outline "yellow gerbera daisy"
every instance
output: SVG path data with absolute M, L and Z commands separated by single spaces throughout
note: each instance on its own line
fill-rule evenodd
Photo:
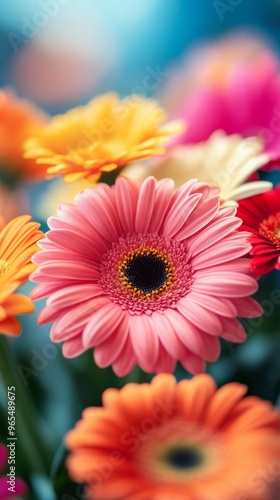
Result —
M 64 175 L 65 182 L 72 182 L 81 178 L 85 178 L 92 182 L 96 182 L 100 177 L 102 173 L 112 171 L 118 167 L 133 161 L 154 156 L 165 152 L 163 145 L 173 134 L 180 133 L 183 129 L 180 121 L 172 122 L 163 125 L 165 114 L 156 101 L 133 95 L 121 101 L 116 94 L 110 93 L 95 98 L 85 106 L 75 108 L 62 115 L 55 116 L 42 130 L 38 130 L 36 136 L 27 140 L 25 157 L 36 159 L 37 163 L 49 165 L 47 172 L 50 176 Z
M 14 294 L 15 290 L 22 284 L 28 280 L 30 274 L 37 266 L 31 263 L 31 258 L 38 249 L 37 242 L 44 234 L 38 230 L 40 225 L 34 222 L 30 222 L 31 217 L 27 215 L 18 217 L 10 221 L 3 229 L 3 222 L 1 218 L 0 223 L 0 332 L 9 335 L 18 335 L 21 331 L 21 326 L 18 320 L 14 316 L 18 314 L 29 313 L 34 311 L 34 307 L 30 299 L 20 294 Z

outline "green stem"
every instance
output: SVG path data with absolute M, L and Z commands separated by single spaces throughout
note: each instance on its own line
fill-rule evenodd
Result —
M 125 380 L 125 384 L 126 384 L 131 382 L 140 384 L 145 383 L 150 383 L 151 380 L 153 376 L 154 375 L 146 373 L 137 365 L 136 365 L 131 373 L 127 376 Z
M 48 476 L 49 469 L 48 464 L 45 463 L 47 454 L 42 445 L 39 427 L 39 419 L 36 408 L 35 408 L 29 392 L 24 385 L 18 374 L 15 360 L 7 339 L 2 335 L 0 335 L 0 378 L 2 382 L 4 390 L 8 395 L 8 387 L 14 386 L 15 402 L 16 430 L 17 444 L 18 442 L 25 456 L 25 462 L 29 469 L 33 473 L 40 473 Z M 8 436 L 8 429 L 7 430 L 7 438 Z M 8 427 L 8 419 L 7 426 Z

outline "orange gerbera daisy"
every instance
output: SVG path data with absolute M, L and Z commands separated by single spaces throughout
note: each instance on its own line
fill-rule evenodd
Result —
M 137 96 L 131 96 L 121 101 L 116 94 L 110 93 L 95 98 L 83 107 L 74 108 L 65 114 L 56 116 L 42 130 L 38 130 L 37 134 L 26 142 L 26 157 L 36 159 L 37 163 L 50 165 L 46 172 L 51 176 L 64 175 L 65 182 L 72 182 L 80 178 L 85 178 L 92 182 L 96 182 L 103 172 L 109 172 L 123 165 L 133 161 L 154 156 L 166 152 L 162 145 L 171 135 L 183 131 L 181 123 L 177 121 L 162 125 L 165 119 L 165 113 L 155 101 Z
M 45 167 L 36 165 L 36 161 L 24 159 L 23 154 L 23 143 L 29 136 L 33 130 L 40 128 L 46 120 L 46 117 L 26 101 L 16 98 L 11 91 L 0 91 L 0 179 L 2 183 L 12 186 L 17 183 L 20 178 L 35 180 L 45 177 Z
M 128 384 L 122 390 L 108 389 L 103 396 L 104 408 L 89 408 L 84 411 L 83 418 L 66 437 L 66 445 L 71 451 L 66 463 L 71 476 L 75 481 L 87 483 L 87 498 L 103 500 L 274 500 L 271 489 L 279 479 L 280 433 L 280 415 L 270 404 L 255 397 L 242 398 L 248 389 L 239 383 L 231 383 L 218 390 L 212 378 L 207 375 L 199 375 L 190 380 L 185 380 L 178 383 L 172 375 L 162 374 L 155 377 L 150 384 Z
M 28 280 L 30 273 L 37 267 L 31 263 L 31 258 L 38 249 L 37 242 L 44 234 L 38 230 L 40 224 L 33 222 L 29 222 L 31 217 L 27 215 L 15 218 L 11 221 L 3 228 L 3 220 L 0 221 L 0 325 L 0 332 L 9 335 L 18 335 L 21 331 L 21 327 L 19 322 L 14 316 L 18 314 L 30 313 L 34 311 L 34 307 L 30 299 L 20 294 L 15 294 L 14 291 L 22 284 Z

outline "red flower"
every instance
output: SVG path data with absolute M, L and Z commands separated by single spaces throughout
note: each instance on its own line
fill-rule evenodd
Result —
M 280 269 L 280 186 L 267 192 L 240 201 L 237 215 L 243 220 L 243 224 L 239 229 L 249 231 L 253 234 L 248 238 L 253 247 L 250 253 L 253 257 L 251 264 L 251 268 L 254 273 L 259 276 L 267 273 L 275 269 Z

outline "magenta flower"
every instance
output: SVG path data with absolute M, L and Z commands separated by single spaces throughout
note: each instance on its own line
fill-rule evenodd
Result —
M 8 500 L 9 498 L 18 497 L 25 495 L 29 492 L 26 484 L 22 480 L 16 477 L 14 480 L 12 473 L 13 473 L 11 468 L 15 466 L 11 462 L 10 469 L 6 472 L 11 475 L 7 476 L 6 474 L 0 476 L 0 500 Z M 3 471 L 6 467 L 8 460 L 8 454 L 7 449 L 4 445 L 0 444 L 0 470 L 3 474 Z
M 195 143 L 206 140 L 215 130 L 222 129 L 228 134 L 238 133 L 245 137 L 254 135 L 262 139 L 265 144 L 265 149 L 271 159 L 270 168 L 280 157 L 280 75 L 278 71 L 278 63 L 273 54 L 268 52 L 260 55 L 252 64 L 236 62 L 228 73 L 227 79 L 220 85 L 210 82 L 205 82 L 188 94 L 186 101 L 178 115 L 186 121 L 188 125 L 186 133 L 178 139 L 175 143 Z
M 219 337 L 235 342 L 245 341 L 246 334 L 236 316 L 253 317 L 262 314 L 261 308 L 249 295 L 257 290 L 257 283 L 250 275 L 250 260 L 245 257 L 251 247 L 246 240 L 248 234 L 237 230 L 243 221 L 235 217 L 234 208 L 219 209 L 219 198 L 207 184 L 191 180 L 174 192 L 171 178 L 158 181 L 150 176 L 141 186 L 123 178 L 118 178 L 114 187 L 100 184 L 94 189 L 82 190 L 76 198 L 76 205 L 64 204 L 59 208 L 57 216 L 50 218 L 48 222 L 51 229 L 39 244 L 43 250 L 34 256 L 34 262 L 40 266 L 32 275 L 32 280 L 40 284 L 32 292 L 32 300 L 48 297 L 47 304 L 39 316 L 39 323 L 54 322 L 50 332 L 53 342 L 63 342 L 64 357 L 73 357 L 93 347 L 96 364 L 101 367 L 112 365 L 119 377 L 129 373 L 136 363 L 147 372 L 173 371 L 178 360 L 193 374 L 205 369 L 205 360 L 216 361 L 220 352 Z

